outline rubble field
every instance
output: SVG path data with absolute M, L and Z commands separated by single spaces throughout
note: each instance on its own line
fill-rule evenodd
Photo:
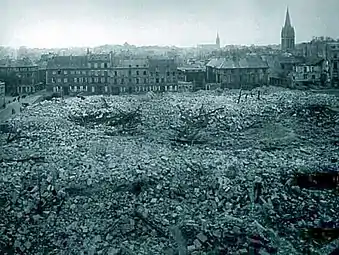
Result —
M 200 91 L 195 93 L 112 96 L 93 96 L 45 101 L 29 106 L 21 113 L 11 119 L 0 135 L 0 244 L 1 254 L 199 254 L 329 254 L 338 244 L 338 240 L 324 245 L 302 239 L 301 232 L 303 228 L 314 227 L 321 221 L 339 221 L 339 195 L 332 190 L 312 190 L 299 188 L 293 181 L 294 174 L 326 170 L 339 171 L 339 100 L 334 96 L 270 87 L 263 87 L 246 93 L 237 90 L 219 91 Z

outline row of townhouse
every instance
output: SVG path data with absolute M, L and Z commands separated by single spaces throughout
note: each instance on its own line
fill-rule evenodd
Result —
M 41 89 L 41 86 L 39 76 L 39 70 L 38 66 L 28 59 L 24 59 L 16 60 L 5 59 L 5 60 L 0 61 L 0 77 L 6 84 L 6 94 L 11 94 L 15 93 L 22 94 L 28 94 L 33 93 Z
M 150 91 L 177 91 L 177 65 L 173 59 L 154 59 L 150 58 L 138 59 L 120 59 L 116 58 L 111 54 L 89 54 L 82 56 L 57 56 L 53 58 L 47 63 L 46 72 L 46 87 L 48 91 L 55 92 L 63 92 L 64 95 L 82 92 L 92 94 L 113 94 L 136 93 Z
M 339 87 L 339 42 L 318 42 L 320 46 L 316 48 L 317 51 L 312 52 L 308 54 L 304 61 L 295 66 L 293 74 L 293 83 L 295 87 L 301 86 L 318 85 L 330 87 Z

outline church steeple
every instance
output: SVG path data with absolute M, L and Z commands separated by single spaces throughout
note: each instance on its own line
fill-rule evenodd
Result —
M 285 51 L 293 50 L 295 47 L 295 31 L 291 23 L 289 11 L 288 7 L 287 6 L 285 21 L 284 27 L 282 28 L 281 35 L 281 49 Z
M 287 8 L 285 20 L 285 24 L 284 27 L 291 27 L 291 24 L 289 12 L 288 6 Z
M 220 39 L 219 34 L 217 31 L 216 44 L 219 49 L 220 47 Z

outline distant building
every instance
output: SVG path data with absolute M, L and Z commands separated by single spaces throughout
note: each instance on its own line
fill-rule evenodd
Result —
M 197 67 L 192 66 L 188 67 L 178 67 L 178 78 L 179 82 L 190 82 L 192 83 L 192 89 L 195 90 L 204 89 L 204 87 L 206 80 L 206 68 L 204 67 Z M 185 85 L 184 83 L 182 84 Z
M 267 63 L 257 56 L 248 55 L 244 57 L 238 57 L 234 56 L 230 58 L 219 58 L 213 59 L 207 64 L 206 68 L 207 82 L 210 83 L 219 83 L 221 86 L 221 88 L 252 88 L 258 86 L 267 85 L 268 79 L 268 67 Z
M 339 87 L 339 81 L 338 77 L 339 67 L 339 42 L 330 42 L 326 44 L 326 58 L 329 62 L 329 79 L 331 83 L 331 85 L 335 87 Z
M 220 38 L 218 32 L 217 35 L 216 39 L 215 44 L 200 44 L 198 45 L 198 49 L 207 50 L 216 50 L 220 49 Z
M 114 61 L 114 65 L 112 67 L 109 72 L 110 80 L 110 92 L 115 95 L 119 94 L 139 92 L 148 91 L 148 87 L 150 84 L 148 60 L 145 58 L 143 59 L 122 59 Z
M 0 82 L 0 108 L 6 107 L 5 106 L 5 82 L 1 81 Z
M 319 58 L 316 57 L 312 58 L 306 59 L 305 63 L 298 64 L 295 68 L 295 72 L 293 72 L 293 83 L 295 87 L 317 85 L 317 86 L 324 85 L 326 81 L 327 77 L 326 66 L 326 60 L 322 58 Z
M 10 93 L 28 94 L 36 92 L 39 88 L 39 75 L 38 66 L 29 59 L 24 57 L 24 59 L 14 60 L 7 60 L 0 64 L 0 72 L 2 77 L 5 81 L 7 85 L 6 89 L 6 93 L 12 94 Z
M 46 69 L 46 87 L 47 91 L 54 92 L 63 92 L 64 95 L 68 95 L 73 92 L 85 92 L 90 91 L 94 93 L 96 90 L 94 83 L 98 83 L 101 75 L 98 70 L 93 70 L 88 66 L 87 56 L 56 56 L 48 62 Z M 96 65 L 96 69 L 99 67 Z
M 70 94 L 84 93 L 95 94 L 114 94 L 135 93 L 151 91 L 177 91 L 177 66 L 174 59 L 164 58 L 125 59 L 117 57 L 112 53 L 108 54 L 93 54 L 89 52 L 83 56 L 57 56 L 50 60 L 47 65 L 46 78 L 46 86 L 48 91 L 61 92 L 65 95 Z
M 295 49 L 295 32 L 294 28 L 291 24 L 289 12 L 288 8 L 287 7 L 285 22 L 284 26 L 281 31 L 281 50 L 286 51 L 290 51 Z

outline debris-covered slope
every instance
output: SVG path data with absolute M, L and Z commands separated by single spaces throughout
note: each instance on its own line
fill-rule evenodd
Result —
M 242 95 L 239 101 L 239 91 L 227 91 L 220 95 L 213 92 L 200 92 L 189 94 L 167 94 L 146 98 L 138 96 L 72 98 L 64 100 L 47 101 L 28 107 L 26 111 L 11 120 L 11 133 L 1 133 L 0 232 L 0 248 L 2 252 L 21 254 L 248 254 L 250 246 L 261 246 L 261 254 L 305 254 L 307 246 L 321 254 L 327 254 L 336 245 L 319 246 L 303 241 L 299 233 L 302 228 L 316 225 L 319 220 L 332 221 L 339 219 L 339 198 L 333 191 L 309 191 L 295 186 L 291 180 L 296 172 L 316 171 L 327 168 L 338 171 L 338 148 L 339 140 L 338 101 L 335 97 L 265 87 L 260 95 Z

